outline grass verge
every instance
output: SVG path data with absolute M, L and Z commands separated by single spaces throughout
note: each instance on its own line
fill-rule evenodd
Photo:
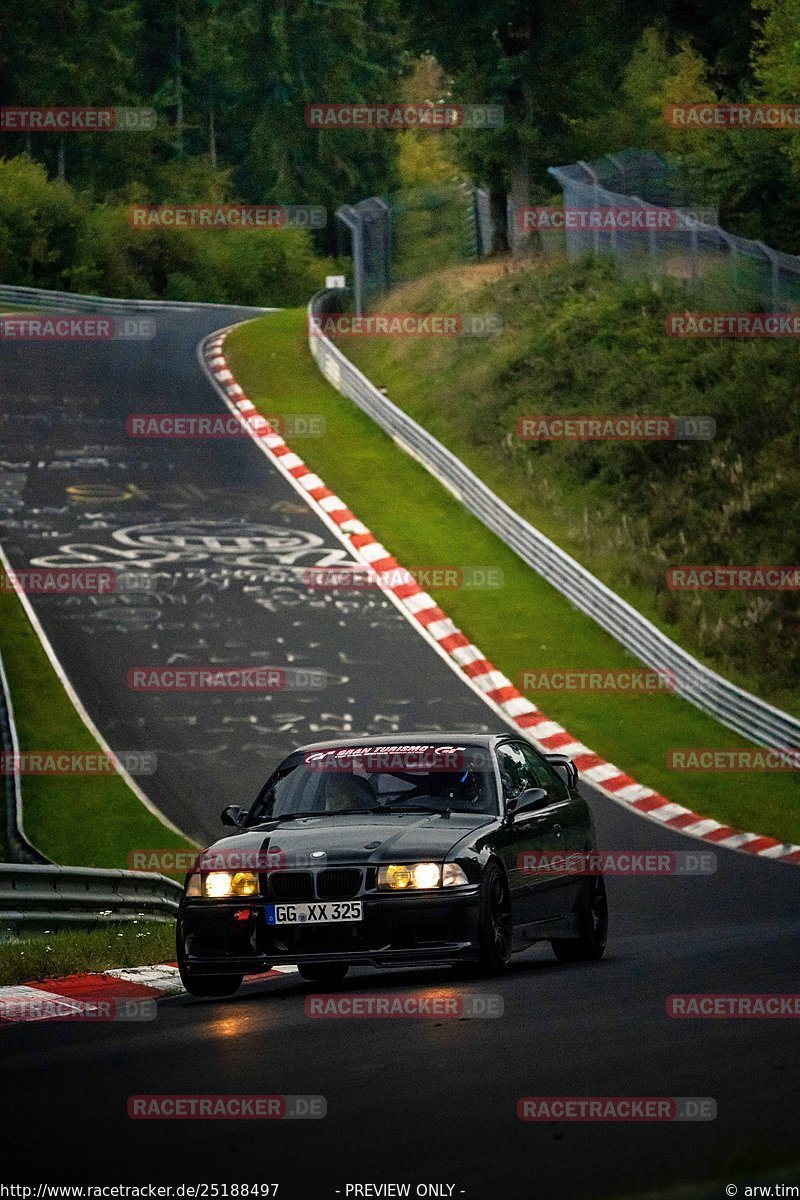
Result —
M 295 439 L 291 445 L 405 566 L 491 565 L 502 569 L 502 590 L 430 590 L 455 622 L 514 683 L 525 670 L 626 670 L 641 664 L 523 563 L 414 460 L 407 456 L 364 414 L 327 384 L 307 350 L 304 310 L 284 310 L 238 327 L 225 342 L 231 369 L 258 409 L 265 414 L 317 414 L 325 420 L 325 437 Z M 800 842 L 800 779 L 797 772 L 776 774 L 720 774 L 669 770 L 665 755 L 672 748 L 699 747 L 737 748 L 749 744 L 670 693 L 553 692 L 531 696 L 544 711 L 595 751 L 676 802 L 740 828 Z
M 175 953 L 174 923 L 142 921 L 108 925 L 97 929 L 54 932 L 12 942 L 0 943 L 0 987 L 86 972 L 147 965 L 173 961 Z
M 139 847 L 184 848 L 192 844 L 169 829 L 147 810 L 119 775 L 81 776 L 27 776 L 22 777 L 23 810 L 25 833 L 41 852 L 60 865 L 127 868 L 129 851 Z M 0 647 L 9 684 L 21 751 L 58 750 L 98 752 L 98 745 L 75 710 L 55 672 L 16 594 L 0 591 Z
M 535 259 L 526 264 L 489 263 L 437 272 L 395 290 L 379 306 L 386 312 L 492 313 L 502 324 L 495 337 L 355 337 L 342 348 L 402 408 L 455 453 L 510 506 L 556 542 L 681 645 L 735 683 L 800 717 L 800 607 L 794 590 L 681 590 L 667 586 L 668 567 L 695 564 L 797 564 L 800 560 L 800 401 L 795 383 L 800 357 L 795 338 L 669 337 L 665 331 L 669 312 L 739 310 L 742 301 L 717 295 L 689 299 L 676 282 L 621 278 L 609 263 Z M 712 438 L 692 441 L 525 440 L 518 422 L 533 415 L 604 418 L 607 414 L 712 418 L 716 427 Z

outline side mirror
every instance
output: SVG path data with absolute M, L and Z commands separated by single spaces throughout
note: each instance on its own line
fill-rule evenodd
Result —
M 526 789 L 517 796 L 508 801 L 507 810 L 515 821 L 520 815 L 541 807 L 548 802 L 549 798 L 545 789 L 537 787 Z
M 577 769 L 572 761 L 567 755 L 559 754 L 545 755 L 546 760 L 555 770 L 571 790 L 577 787 L 579 778 Z
M 237 805 L 230 805 L 223 810 L 220 816 L 220 820 L 223 825 L 237 827 L 241 825 L 248 812 Z

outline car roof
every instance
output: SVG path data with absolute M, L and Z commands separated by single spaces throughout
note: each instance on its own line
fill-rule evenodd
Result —
M 510 729 L 507 733 L 475 734 L 460 732 L 438 732 L 412 731 L 382 736 L 352 737 L 311 743 L 297 747 L 297 751 L 307 751 L 331 748 L 344 748 L 378 746 L 443 745 L 463 744 L 491 749 L 500 741 L 515 735 Z

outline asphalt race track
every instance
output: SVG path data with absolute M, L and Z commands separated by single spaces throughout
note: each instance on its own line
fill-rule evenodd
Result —
M 608 880 L 612 922 L 608 958 L 598 965 L 558 965 L 547 947 L 527 952 L 500 980 L 462 981 L 443 970 L 354 973 L 337 991 L 500 994 L 505 1010 L 499 1019 L 314 1020 L 305 1015 L 304 999 L 316 990 L 294 976 L 248 985 L 231 1001 L 166 1000 L 151 1024 L 22 1024 L 0 1030 L 2 1181 L 100 1183 L 280 1182 L 279 1197 L 315 1200 L 343 1195 L 351 1183 L 444 1183 L 471 1200 L 625 1195 L 732 1170 L 732 1164 L 799 1158 L 796 1022 L 781 1020 L 674 1020 L 665 1011 L 671 993 L 787 993 L 797 991 L 800 873 L 793 867 L 718 849 L 715 875 Z M 426 728 L 498 729 L 494 716 L 386 600 L 366 593 L 343 601 L 307 592 L 301 569 L 342 558 L 342 548 L 248 440 L 135 442 L 124 433 L 126 416 L 138 412 L 217 412 L 222 406 L 195 359 L 202 335 L 238 318 L 237 311 L 201 309 L 157 314 L 157 336 L 149 343 L 3 346 L 0 433 L 0 537 L 13 565 L 99 563 L 156 575 L 158 589 L 127 596 L 33 598 L 37 613 L 88 710 L 114 748 L 156 750 L 158 772 L 140 783 L 165 814 L 195 836 L 217 835 L 216 813 L 226 802 L 246 802 L 271 765 L 291 746 L 316 737 Z M 126 681 L 129 667 L 169 663 L 268 664 L 324 674 L 326 686 L 261 696 L 183 696 L 131 692 Z M 521 1123 L 516 1101 L 529 1095 L 714 1097 L 715 1121 L 650 1124 Z M 166 1093 L 323 1095 L 328 1117 L 315 1121 L 134 1121 L 127 1117 L 128 1096 Z M 593 794 L 601 848 L 710 850 Z
M 250 313 L 223 308 L 177 311 L 155 309 L 156 337 L 143 342 L 23 343 L 2 346 L 3 402 L 0 424 L 0 538 L 13 568 L 104 567 L 148 586 L 99 594 L 34 596 L 31 600 L 57 654 L 99 728 L 115 750 L 155 752 L 158 771 L 138 781 L 163 813 L 199 842 L 217 836 L 219 810 L 229 802 L 247 803 L 290 747 L 323 738 L 427 728 L 480 732 L 499 727 L 493 714 L 380 592 L 311 590 L 304 580 L 309 569 L 349 561 L 349 553 L 248 437 L 209 439 L 141 439 L 127 435 L 127 418 L 139 413 L 228 414 L 197 361 L 196 346 L 204 335 Z M 286 686 L 274 691 L 225 694 L 132 692 L 127 683 L 131 668 L 275 666 L 285 672 Z

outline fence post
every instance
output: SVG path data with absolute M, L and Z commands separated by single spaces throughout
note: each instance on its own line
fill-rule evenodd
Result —
M 689 222 L 689 229 L 690 237 L 689 242 L 690 248 L 691 280 L 692 286 L 695 287 L 699 276 L 699 256 L 698 221 L 690 216 L 683 215 L 682 219 Z
M 387 291 L 391 286 L 392 248 L 392 210 L 389 204 L 380 197 L 375 197 L 375 202 L 384 213 L 384 285 Z
M 599 206 L 599 180 L 597 175 L 591 166 L 583 160 L 579 160 L 577 165 L 583 169 L 589 176 L 592 182 L 593 188 L 593 206 L 596 210 Z M 596 226 L 593 231 L 593 248 L 595 255 L 599 255 L 600 246 L 599 242 L 600 232 Z
M 657 252 L 656 231 L 653 227 L 648 230 L 648 257 L 650 264 L 651 270 L 655 273 L 658 257 Z M 632 195 L 631 198 L 634 201 L 643 209 L 647 209 L 647 202 L 637 195 Z
M 363 261 L 363 224 L 360 216 L 354 208 L 348 205 L 340 207 L 336 212 L 336 217 L 350 230 L 352 251 L 353 269 L 353 283 L 354 303 L 356 315 L 362 315 Z
M 768 259 L 770 263 L 771 287 L 771 299 L 774 307 L 776 303 L 780 303 L 780 299 L 779 295 L 780 287 L 778 256 L 773 250 L 760 240 L 753 242 Z

